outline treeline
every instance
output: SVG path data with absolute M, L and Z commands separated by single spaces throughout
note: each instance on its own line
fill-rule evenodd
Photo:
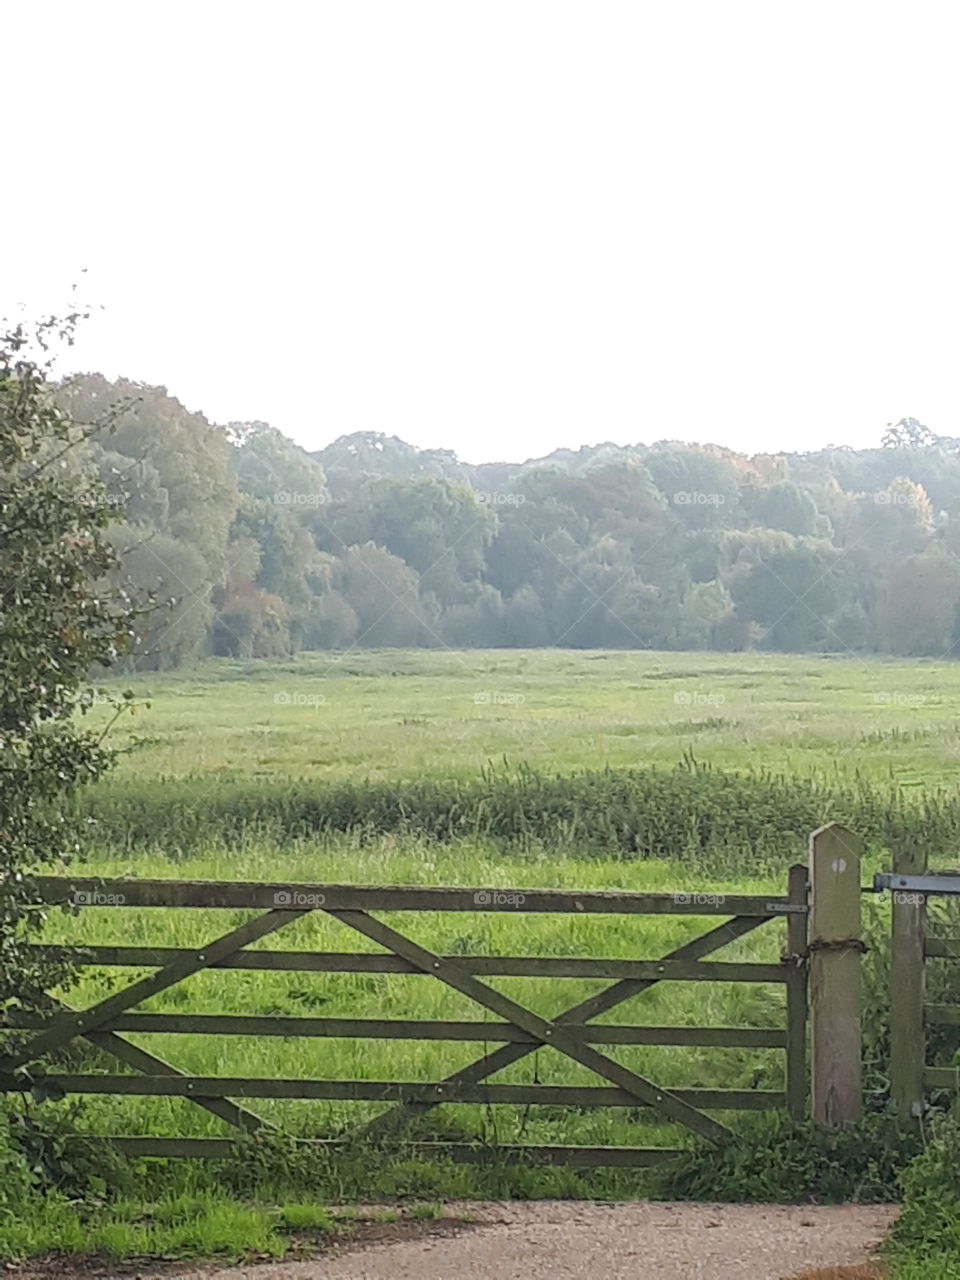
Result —
M 303 649 L 392 646 L 450 646 L 852 651 L 945 656 L 960 654 L 960 440 L 936 437 L 912 418 L 890 427 L 877 449 L 830 448 L 812 453 L 745 456 L 710 444 L 597 445 L 522 464 L 466 465 L 449 451 L 423 450 L 379 433 L 354 433 L 311 455 L 263 422 L 213 425 L 160 388 L 86 375 L 70 379 L 56 393 L 64 410 L 80 423 L 102 423 L 90 436 L 85 455 L 124 514 L 111 535 L 122 556 L 124 584 L 142 609 L 134 662 L 143 669 L 170 669 L 209 653 L 239 657 L 281 656 Z

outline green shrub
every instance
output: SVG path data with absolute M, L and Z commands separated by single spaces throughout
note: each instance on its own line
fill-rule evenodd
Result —
M 923 1274 L 942 1276 L 960 1273 L 960 1122 L 955 1115 L 944 1115 L 933 1118 L 931 1135 L 926 1148 L 902 1174 L 903 1206 L 890 1238 L 889 1251 L 893 1258 L 912 1265 L 922 1264 L 928 1268 Z
M 806 1121 L 795 1121 L 782 1112 L 749 1115 L 737 1124 L 735 1141 L 722 1148 L 696 1146 L 663 1174 L 663 1191 L 669 1198 L 703 1200 L 785 1203 L 883 1203 L 898 1199 L 901 1173 L 921 1148 L 917 1137 L 900 1132 L 892 1118 L 885 1115 L 868 1116 L 853 1127 L 830 1131 Z

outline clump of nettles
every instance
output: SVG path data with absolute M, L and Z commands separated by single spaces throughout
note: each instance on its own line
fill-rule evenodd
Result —
M 960 1122 L 955 1115 L 933 1116 L 925 1150 L 902 1175 L 903 1206 L 894 1227 L 888 1246 L 890 1254 L 904 1256 L 916 1264 L 926 1264 L 930 1275 L 948 1275 L 956 1272 L 936 1265 L 937 1255 L 943 1253 L 955 1267 L 960 1246 Z
M 127 596 L 117 588 L 117 559 L 104 533 L 117 514 L 104 488 L 83 465 L 86 440 L 109 423 L 76 424 L 54 405 L 50 373 L 51 349 L 72 342 L 80 315 L 44 321 L 29 333 L 22 325 L 0 334 L 0 1010 L 41 1004 L 45 990 L 69 976 L 69 959 L 40 959 L 26 948 L 44 913 L 32 877 L 40 868 L 61 866 L 77 845 L 67 803 L 80 787 L 97 779 L 111 763 L 101 737 L 76 725 L 75 712 L 91 702 L 84 694 L 92 670 L 107 667 L 129 646 L 133 613 Z
M 826 1129 L 807 1121 L 794 1120 L 781 1111 L 746 1116 L 738 1123 L 734 1141 L 721 1148 L 695 1147 L 663 1174 L 663 1193 L 671 1198 L 729 1202 L 744 1201 L 776 1203 L 888 1203 L 899 1199 L 901 1176 L 922 1149 L 920 1135 L 899 1130 L 894 1117 L 882 1113 L 866 1116 L 856 1124 L 842 1129 Z

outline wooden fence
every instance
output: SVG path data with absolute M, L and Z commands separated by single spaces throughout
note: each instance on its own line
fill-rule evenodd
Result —
M 84 964 L 154 970 L 84 1010 L 61 1005 L 53 1015 L 8 1017 L 6 1025 L 27 1033 L 0 1061 L 0 1091 L 27 1091 L 39 1064 L 81 1039 L 138 1074 L 44 1072 L 45 1086 L 69 1094 L 176 1096 L 189 1099 L 237 1130 L 254 1131 L 268 1124 L 242 1104 L 256 1098 L 361 1100 L 395 1104 L 353 1135 L 320 1143 L 333 1148 L 365 1139 L 401 1142 L 405 1121 L 443 1103 L 464 1103 L 646 1108 L 719 1146 L 731 1138 L 729 1127 L 708 1113 L 785 1107 L 796 1117 L 807 1107 L 807 971 L 811 968 L 815 1018 L 812 1036 L 814 1109 L 827 1123 L 843 1122 L 859 1105 L 859 968 L 848 964 L 849 939 L 859 928 L 848 912 L 852 894 L 859 912 L 859 864 L 855 838 L 833 826 L 813 835 L 810 867 L 791 867 L 784 896 L 358 886 L 46 878 L 39 883 L 44 902 L 93 909 L 103 906 L 120 922 L 125 908 L 250 910 L 253 918 L 195 950 L 124 945 L 85 945 Z M 257 969 L 277 972 L 425 974 L 468 997 L 485 1017 L 474 1022 L 137 1012 L 142 1002 L 208 969 Z M 474 1041 L 499 1046 L 442 1080 L 428 1082 L 191 1076 L 125 1038 L 146 1033 Z M 377 917 L 374 912 L 486 912 L 504 910 L 521 913 L 605 914 L 631 919 L 651 915 L 714 917 L 717 923 L 665 954 L 651 959 L 436 954 Z M 774 983 L 785 987 L 785 1025 L 780 1028 L 594 1025 L 594 1019 L 662 982 Z M 670 1045 L 782 1049 L 785 1087 L 779 1091 L 673 1088 L 625 1067 L 601 1049 L 621 1045 Z M 519 1146 L 491 1148 L 469 1143 L 405 1143 L 403 1148 L 473 1163 L 495 1154 L 579 1166 L 645 1166 L 675 1153 L 668 1147 Z M 322 952 L 247 948 L 317 910 L 382 948 L 379 952 Z M 598 980 L 609 984 L 549 1020 L 494 988 L 485 979 L 502 976 Z M 591 1086 L 489 1083 L 495 1073 L 546 1046 L 592 1072 L 600 1082 Z M 223 1157 L 234 1148 L 230 1138 L 117 1137 L 109 1140 L 131 1155 Z M 778 963 L 764 964 L 707 960 L 729 943 L 780 920 L 784 953 Z

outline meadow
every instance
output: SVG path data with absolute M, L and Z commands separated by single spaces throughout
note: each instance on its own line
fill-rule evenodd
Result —
M 110 680 L 106 688 L 130 687 L 148 706 L 115 727 L 110 741 L 130 751 L 119 762 L 116 778 L 270 779 L 299 778 L 327 781 L 473 775 L 494 760 L 573 773 L 577 769 L 673 763 L 687 751 L 719 767 L 849 777 L 858 774 L 912 788 L 953 781 L 960 752 L 960 665 L 933 661 L 863 660 L 848 657 L 634 652 L 388 650 L 300 656 L 287 662 L 211 660 L 194 671 Z M 91 722 L 106 723 L 108 707 L 93 707 Z
M 866 870 L 888 864 L 891 843 L 920 826 L 948 850 L 960 820 L 950 784 L 959 749 L 960 666 L 822 657 L 616 653 L 378 651 L 277 663 L 212 661 L 188 673 L 143 675 L 102 685 L 108 695 L 130 688 L 138 705 L 112 725 L 108 739 L 120 753 L 114 775 L 86 795 L 81 870 L 104 875 L 307 883 L 444 884 L 481 888 L 565 887 L 697 892 L 784 893 L 788 864 L 804 858 L 807 834 L 822 821 L 841 819 L 867 837 Z M 477 1018 L 471 1002 L 426 976 L 304 974 L 225 970 L 201 973 L 144 1004 L 144 1011 L 442 1019 Z M 481 1043 L 151 1035 L 128 1037 L 190 1074 L 404 1081 L 436 1081 L 487 1051 Z M 577 955 L 653 959 L 710 926 L 704 919 L 511 915 L 507 912 L 383 917 L 432 949 L 447 954 Z M 313 1164 L 300 1179 L 328 1200 L 406 1196 L 633 1195 L 650 1188 L 650 1175 L 635 1171 L 429 1165 L 425 1160 L 366 1161 Z M 437 1108 L 421 1120 L 418 1137 L 501 1142 L 674 1146 L 684 1135 L 643 1109 L 456 1105 Z M 599 1019 L 618 1024 L 778 1028 L 784 1025 L 783 988 L 764 984 L 662 983 Z M 618 1060 L 669 1088 L 782 1089 L 783 1054 L 770 1048 L 606 1047 Z M 241 923 L 246 913 L 87 908 L 49 917 L 48 941 L 196 947 Z M 185 1100 L 92 1097 L 69 1122 L 82 1132 L 222 1137 L 223 1123 Z M 381 1104 L 251 1100 L 247 1106 L 293 1135 L 343 1136 L 383 1109 Z M 548 1017 L 599 989 L 596 981 L 491 978 L 500 990 Z M 330 917 L 316 912 L 263 944 L 273 949 L 365 950 L 371 946 Z M 597 1084 L 588 1072 L 545 1048 L 496 1077 L 502 1083 Z M 206 1195 L 213 1185 L 252 1192 L 250 1153 L 216 1173 L 152 1170 L 151 1177 Z M 717 959 L 775 962 L 785 946 L 784 926 L 777 921 L 723 950 Z M 89 968 L 70 1000 L 84 1006 L 135 972 Z M 71 1069 L 102 1070 L 106 1063 L 90 1049 L 72 1052 Z M 297 1184 L 288 1152 L 262 1173 Z M 882 960 L 867 965 L 870 992 L 883 989 Z M 112 708 L 98 700 L 86 723 L 107 725 Z M 872 930 L 885 930 L 882 903 L 867 907 Z M 882 1041 L 882 1012 L 869 1032 Z
M 116 876 L 144 874 L 201 879 L 285 879 L 297 882 L 417 883 L 709 891 L 720 883 L 749 892 L 783 892 L 788 861 L 803 857 L 806 835 L 829 811 L 832 780 L 842 788 L 865 778 L 874 802 L 896 783 L 947 780 L 958 737 L 950 709 L 960 705 L 960 668 L 830 658 L 614 653 L 380 651 L 342 656 L 308 655 L 288 664 L 212 662 L 191 673 L 142 676 L 127 682 L 140 705 L 114 725 L 109 739 L 121 753 L 115 776 L 88 797 L 95 833 L 86 852 L 90 869 Z M 148 1009 L 210 1011 L 384 1017 L 470 1018 L 469 1002 L 435 982 L 390 975 L 294 975 L 231 972 L 205 973 L 155 999 Z M 339 1078 L 427 1080 L 449 1074 L 483 1049 L 467 1044 L 151 1037 L 142 1043 L 197 1074 L 239 1074 L 238 1052 L 251 1075 L 310 1076 L 322 1050 L 324 1074 Z M 414 936 L 446 953 L 569 954 L 654 958 L 701 930 L 700 922 L 652 917 L 630 920 L 498 915 L 418 917 Z M 680 983 L 657 987 L 606 1018 L 610 1021 L 774 1027 L 783 1021 L 782 991 L 769 987 Z M 781 1088 L 782 1056 L 774 1050 L 713 1050 L 649 1046 L 617 1051 L 635 1069 L 680 1087 Z M 53 920 L 56 940 L 194 945 L 234 924 L 228 913 L 103 910 Z M 517 1108 L 462 1108 L 437 1121 L 486 1138 L 617 1143 L 638 1124 L 616 1110 L 540 1118 Z M 88 1102 L 91 1123 L 109 1132 L 121 1104 L 128 1132 L 218 1133 L 218 1121 L 183 1101 Z M 297 1132 L 337 1133 L 378 1110 L 374 1104 L 257 1103 L 266 1116 Z M 502 979 L 502 990 L 548 1015 L 596 988 L 585 982 Z M 356 946 L 333 919 L 316 915 L 284 931 L 276 945 L 337 950 Z M 626 810 L 619 828 L 581 851 L 570 816 L 549 822 L 549 803 L 571 796 L 593 807 L 579 829 L 603 832 L 614 808 Z M 577 1068 L 553 1053 L 529 1057 L 503 1080 L 579 1083 Z M 775 960 L 783 946 L 778 925 L 733 945 L 721 958 Z M 311 832 L 311 807 L 347 788 L 353 805 L 324 829 Z M 627 852 L 623 848 L 654 816 L 655 843 Z M 81 997 L 94 998 L 107 975 L 88 975 Z M 281 825 L 263 828 L 273 800 L 279 804 Z M 463 823 L 446 829 L 448 796 Z M 499 827 L 491 827 L 505 792 L 510 800 Z M 485 775 L 494 798 L 470 790 Z M 797 791 L 801 761 L 813 790 Z M 712 770 L 683 769 L 691 753 Z M 109 707 L 97 705 L 90 722 L 107 719 Z M 249 824 L 235 822 L 253 796 Z M 629 811 L 624 786 L 639 799 Z M 480 831 L 473 809 L 485 809 Z

